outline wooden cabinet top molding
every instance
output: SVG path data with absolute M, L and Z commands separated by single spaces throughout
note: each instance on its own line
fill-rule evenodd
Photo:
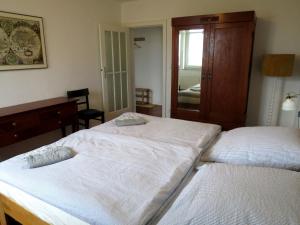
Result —
M 246 11 L 242 12 L 224 13 L 217 14 L 203 15 L 202 15 L 172 18 L 172 26 L 177 26 L 194 25 L 205 24 L 210 23 L 208 24 L 215 23 L 223 23 L 240 22 L 255 21 L 256 17 L 255 16 L 255 11 Z

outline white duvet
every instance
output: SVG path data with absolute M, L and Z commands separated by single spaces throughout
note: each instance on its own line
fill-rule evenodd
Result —
M 109 133 L 126 135 L 168 143 L 180 145 L 187 145 L 198 148 L 203 148 L 213 139 L 220 133 L 221 127 L 218 125 L 196 122 L 167 118 L 162 118 L 156 117 L 135 113 L 126 113 L 143 117 L 148 121 L 145 125 L 127 126 L 120 127 L 116 126 L 114 120 L 111 121 L 99 126 L 92 128 L 94 130 Z
M 141 225 L 146 223 L 155 213 L 180 182 L 192 165 L 198 155 L 197 151 L 190 147 L 156 142 L 149 140 L 120 135 L 114 135 L 91 130 L 84 130 L 69 136 L 53 144 L 72 148 L 78 153 L 74 158 L 51 165 L 34 169 L 25 169 L 24 155 L 17 156 L 0 164 L 0 180 L 17 188 L 90 224 L 100 225 Z
M 159 225 L 300 225 L 300 173 L 279 169 L 239 166 L 226 164 L 212 163 L 212 164 L 201 166 L 199 170 L 193 178 L 191 182 L 183 191 L 176 200 L 172 207 L 165 215 L 159 223 Z

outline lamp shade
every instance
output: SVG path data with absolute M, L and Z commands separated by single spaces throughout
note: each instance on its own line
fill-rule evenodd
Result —
M 262 73 L 267 76 L 285 77 L 290 76 L 292 75 L 294 66 L 295 56 L 294 54 L 268 54 L 264 56 L 262 68 Z
M 291 111 L 296 110 L 296 105 L 294 101 L 290 98 L 285 98 L 287 99 L 283 102 L 282 106 L 282 110 L 285 111 Z

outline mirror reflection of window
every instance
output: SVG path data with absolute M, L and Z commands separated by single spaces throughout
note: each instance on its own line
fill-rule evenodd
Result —
M 201 79 L 202 63 L 203 53 L 204 29 L 192 29 L 190 30 L 181 30 L 179 34 L 179 45 L 178 60 L 179 64 L 178 79 L 178 107 L 196 110 L 200 108 Z
M 194 68 L 196 69 L 202 66 L 203 50 L 203 42 L 204 34 L 203 29 L 199 29 L 197 30 L 184 30 L 180 31 L 179 40 L 179 67 L 182 69 Z

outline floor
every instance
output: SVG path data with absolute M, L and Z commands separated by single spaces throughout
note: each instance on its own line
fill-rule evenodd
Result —
M 153 107 L 146 107 L 140 106 L 136 106 L 136 112 L 139 113 L 145 114 L 153 116 L 162 117 L 162 106 L 160 105 L 153 105 Z

